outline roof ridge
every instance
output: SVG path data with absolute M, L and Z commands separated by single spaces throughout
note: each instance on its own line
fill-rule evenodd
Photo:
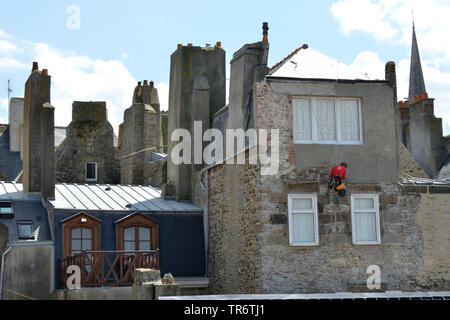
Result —
M 293 51 L 287 56 L 283 59 L 270 68 L 269 71 L 271 71 L 277 67 L 280 66 L 294 55 L 302 49 L 307 49 L 308 47 L 308 45 L 307 44 L 303 44 L 303 45 L 297 48 Z

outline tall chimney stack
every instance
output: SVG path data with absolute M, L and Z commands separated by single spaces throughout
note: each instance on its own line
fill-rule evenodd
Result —
M 24 190 L 29 193 L 41 193 L 43 199 L 54 198 L 55 177 L 54 148 L 54 109 L 50 104 L 50 92 L 51 78 L 47 72 L 42 72 L 38 70 L 38 63 L 34 61 L 32 71 L 25 85 L 24 106 L 23 141 L 23 182 Z

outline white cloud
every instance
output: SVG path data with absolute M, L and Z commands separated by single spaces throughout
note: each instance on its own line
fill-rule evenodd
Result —
M 18 47 L 14 44 L 5 40 L 1 40 L 0 38 L 0 54 L 6 55 L 7 54 L 16 52 L 20 53 L 24 52 L 22 51 L 24 50 Z
M 10 71 L 14 69 L 28 69 L 28 68 L 25 64 L 14 58 L 0 57 L 0 70 L 6 71 Z
M 163 111 L 168 111 L 169 91 L 169 85 L 170 84 L 161 82 L 156 85 L 156 87 L 158 91 L 158 96 L 160 104 L 160 110 Z
M 5 38 L 12 39 L 13 37 L 1 29 L 0 30 L 0 38 Z
M 136 84 L 136 81 L 122 62 L 118 60 L 110 60 L 106 61 L 97 59 L 92 59 L 85 56 L 80 56 L 73 52 L 62 52 L 46 44 L 44 43 L 32 44 L 35 55 L 35 61 L 38 61 L 40 69 L 48 69 L 49 73 L 52 77 L 52 104 L 55 108 L 55 121 L 56 125 L 65 126 L 69 124 L 71 120 L 71 110 L 73 101 L 107 101 L 108 119 L 117 133 L 118 126 L 123 120 L 123 111 L 131 105 L 133 91 Z
M 354 31 L 362 31 L 373 35 L 379 40 L 391 39 L 396 35 L 396 31 L 386 19 L 388 13 L 385 7 L 376 4 L 369 0 L 342 0 L 332 5 L 331 10 L 332 14 L 339 20 L 340 26 L 344 34 L 348 35 Z
M 444 134 L 450 134 L 450 41 L 446 41 L 450 28 L 450 2 L 439 0 L 422 1 L 418 0 L 338 0 L 331 7 L 331 12 L 338 21 L 343 33 L 348 35 L 354 32 L 362 32 L 391 45 L 398 45 L 408 48 L 407 53 L 411 45 L 412 31 L 412 10 L 414 10 L 414 17 L 419 48 L 422 60 L 422 64 L 427 91 L 430 97 L 435 98 L 435 116 L 443 118 Z M 398 98 L 402 99 L 408 96 L 410 62 L 409 56 L 397 63 L 397 78 Z M 353 64 L 362 70 L 366 67 L 367 72 L 375 72 L 378 68 L 380 73 L 384 71 L 384 62 L 380 61 L 377 54 L 364 51 L 359 54 Z

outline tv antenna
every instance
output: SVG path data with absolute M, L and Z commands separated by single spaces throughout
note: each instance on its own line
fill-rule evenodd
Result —
M 8 86 L 7 90 L 8 96 L 8 109 L 9 111 L 10 103 L 10 98 L 12 91 L 10 84 L 10 79 L 8 79 Z

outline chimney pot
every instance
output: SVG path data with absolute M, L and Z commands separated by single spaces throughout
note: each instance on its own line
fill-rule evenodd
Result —
M 182 44 L 178 44 L 177 47 L 177 48 L 181 48 L 183 45 Z
M 148 81 L 146 80 L 144 80 L 144 86 L 148 86 Z
M 138 87 L 141 87 L 142 83 L 140 80 L 138 83 Z
M 221 48 L 221 42 L 219 41 L 216 42 L 216 47 Z
M 33 62 L 32 68 L 32 72 L 36 71 L 37 69 L 38 71 L 38 62 Z
M 48 76 L 48 69 L 44 69 L 43 68 L 42 73 L 44 76 Z
M 268 22 L 263 22 L 263 38 L 262 42 L 265 44 L 268 44 L 269 43 L 268 38 L 268 32 L 269 28 L 268 26 Z
M 188 43 L 187 45 L 188 47 L 192 47 L 193 46 L 192 43 Z
M 154 88 L 154 82 L 152 81 L 150 81 L 150 87 L 153 88 Z

